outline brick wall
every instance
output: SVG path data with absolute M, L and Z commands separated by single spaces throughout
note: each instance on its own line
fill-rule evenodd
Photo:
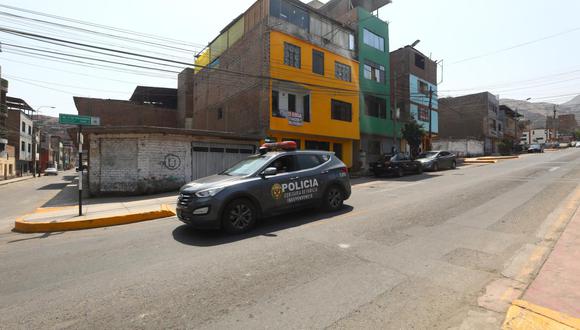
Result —
M 83 115 L 100 117 L 102 126 L 145 126 L 168 127 L 177 127 L 177 109 L 171 109 L 158 107 L 151 105 L 136 104 L 130 101 L 98 99 L 90 98 L 74 97 L 75 104 L 77 108 L 79 115 Z
M 115 133 L 97 134 L 89 133 L 90 137 L 89 164 L 89 190 L 91 195 L 131 195 L 148 194 L 171 191 L 176 191 L 184 184 L 192 180 L 192 142 L 196 141 L 222 143 L 253 144 L 258 141 L 252 142 L 182 134 Z

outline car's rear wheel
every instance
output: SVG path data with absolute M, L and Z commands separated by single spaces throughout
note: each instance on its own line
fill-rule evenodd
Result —
M 457 165 L 456 166 L 456 161 L 455 160 L 452 162 L 451 169 L 456 169 Z
M 256 209 L 250 201 L 246 199 L 236 199 L 228 204 L 224 210 L 222 218 L 222 223 L 223 229 L 229 233 L 236 234 L 244 233 L 256 225 L 257 214 Z
M 421 174 L 423 173 L 423 169 L 422 165 L 418 165 L 417 167 L 416 174 Z
M 402 168 L 398 168 L 396 171 L 396 176 L 399 177 L 403 177 L 404 175 L 404 170 Z
M 324 209 L 331 212 L 340 210 L 343 206 L 344 200 L 344 195 L 342 189 L 335 185 L 333 185 L 327 190 L 325 194 L 323 203 Z

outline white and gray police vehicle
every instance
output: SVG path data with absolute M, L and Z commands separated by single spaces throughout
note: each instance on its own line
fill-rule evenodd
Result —
M 259 154 L 251 156 L 219 174 L 199 179 L 181 187 L 177 203 L 177 216 L 183 222 L 198 229 L 223 229 L 231 233 L 242 233 L 252 228 L 260 218 L 281 214 L 305 208 L 319 206 L 328 211 L 337 211 L 343 207 L 343 202 L 350 197 L 351 189 L 347 166 L 333 153 L 325 151 L 296 150 L 296 143 L 292 141 L 275 143 L 266 143 L 259 150 Z

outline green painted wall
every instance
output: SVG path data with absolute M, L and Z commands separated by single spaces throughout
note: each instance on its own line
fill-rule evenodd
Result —
M 359 76 L 361 94 L 360 95 L 360 129 L 362 133 L 392 137 L 393 135 L 393 121 L 391 120 L 390 89 L 390 70 L 389 41 L 388 24 L 373 15 L 364 9 L 358 7 L 358 34 L 357 38 L 358 42 Z M 364 92 L 372 93 L 375 96 L 385 98 L 387 107 L 387 118 L 383 119 L 366 115 L 366 106 L 364 100 Z M 364 65 L 366 59 L 385 67 L 386 82 L 383 84 L 364 78 Z M 384 38 L 384 51 L 381 51 L 364 43 L 363 32 L 364 28 Z

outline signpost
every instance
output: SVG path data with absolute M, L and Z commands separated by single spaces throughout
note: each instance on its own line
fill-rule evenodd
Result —
M 83 141 L 82 126 L 100 126 L 100 117 L 84 116 L 65 114 L 59 114 L 59 123 L 66 125 L 78 125 L 78 134 L 77 138 L 78 144 L 78 159 L 79 157 L 78 166 L 78 184 L 79 198 L 79 216 L 82 216 L 82 186 L 83 174 L 82 149 Z

